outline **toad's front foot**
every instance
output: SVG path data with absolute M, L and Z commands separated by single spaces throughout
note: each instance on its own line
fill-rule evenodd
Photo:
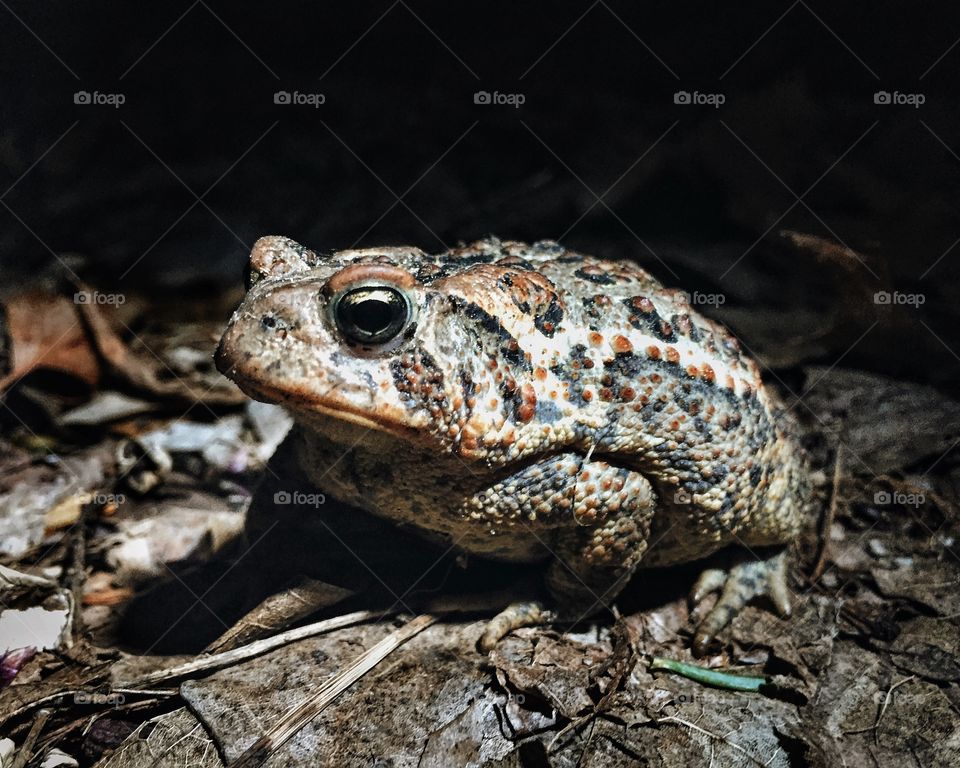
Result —
M 717 568 L 709 569 L 703 572 L 692 589 L 690 598 L 695 607 L 710 593 L 722 590 L 717 603 L 699 625 L 694 640 L 692 649 L 695 656 L 703 656 L 716 635 L 729 624 L 732 620 L 753 597 L 765 594 L 771 598 L 779 612 L 785 617 L 791 614 L 790 593 L 787 583 L 787 562 L 786 551 L 781 551 L 765 560 L 753 560 L 738 564 L 726 570 Z

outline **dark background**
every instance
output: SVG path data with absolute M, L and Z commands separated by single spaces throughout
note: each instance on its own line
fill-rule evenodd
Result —
M 171 303 L 238 285 L 250 244 L 262 234 L 287 234 L 321 251 L 358 245 L 411 243 L 433 251 L 488 234 L 520 239 L 560 238 L 566 245 L 607 257 L 637 260 L 667 284 L 725 296 L 718 313 L 774 368 L 809 362 L 872 369 L 957 390 L 960 143 L 955 83 L 960 62 L 960 22 L 948 4 L 835 4 L 823 2 L 706 4 L 605 2 L 460 4 L 411 0 L 357 4 L 174 2 L 147 5 L 94 2 L 59 4 L 3 0 L 0 64 L 0 283 L 7 294 L 64 258 L 85 278 L 106 290 L 145 291 Z M 797 248 L 780 234 L 784 229 L 826 238 L 840 248 Z M 324 94 L 321 107 L 274 104 L 277 91 Z M 724 94 L 720 108 L 673 103 L 680 91 Z M 875 104 L 876 91 L 923 94 L 921 107 Z M 475 104 L 476 91 L 523 94 L 523 106 Z M 74 103 L 77 91 L 123 94 L 122 107 Z M 922 305 L 883 306 L 873 300 L 877 290 L 921 295 Z

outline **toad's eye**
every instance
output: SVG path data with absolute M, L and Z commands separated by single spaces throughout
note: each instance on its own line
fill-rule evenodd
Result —
M 332 308 L 333 318 L 340 332 L 351 341 L 362 344 L 385 344 L 398 336 L 410 320 L 412 310 L 406 295 L 397 289 L 386 286 L 369 286 L 354 288 L 346 291 L 337 298 Z

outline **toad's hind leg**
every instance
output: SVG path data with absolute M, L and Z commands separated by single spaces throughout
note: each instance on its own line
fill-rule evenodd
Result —
M 752 598 L 761 595 L 768 595 L 780 613 L 787 617 L 791 614 L 790 591 L 787 585 L 788 564 L 786 550 L 781 550 L 765 559 L 756 558 L 734 565 L 728 569 L 711 568 L 703 572 L 691 590 L 691 602 L 696 605 L 712 592 L 721 591 L 718 601 L 698 626 L 693 645 L 693 653 L 698 656 L 703 656 L 716 635 L 725 628 Z
M 640 473 L 597 460 L 584 461 L 567 486 L 558 490 L 555 502 L 568 501 L 572 518 L 552 532 L 552 537 L 540 539 L 553 557 L 545 579 L 556 607 L 551 611 L 539 602 L 512 603 L 489 623 L 479 643 L 481 650 L 490 650 L 504 636 L 516 628 L 557 621 L 574 623 L 606 608 L 626 584 L 646 551 L 655 499 L 651 485 Z

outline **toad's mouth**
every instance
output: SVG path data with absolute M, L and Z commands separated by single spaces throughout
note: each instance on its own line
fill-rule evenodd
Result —
M 377 411 L 363 410 L 352 405 L 335 396 L 336 388 L 320 394 L 283 388 L 251 380 L 238 374 L 235 370 L 228 369 L 220 371 L 233 380 L 246 395 L 257 401 L 283 406 L 296 417 L 300 417 L 313 424 L 329 421 L 348 423 L 370 430 L 375 430 L 393 435 L 408 441 L 423 437 L 422 432 L 409 424 L 401 421 L 387 409 Z

